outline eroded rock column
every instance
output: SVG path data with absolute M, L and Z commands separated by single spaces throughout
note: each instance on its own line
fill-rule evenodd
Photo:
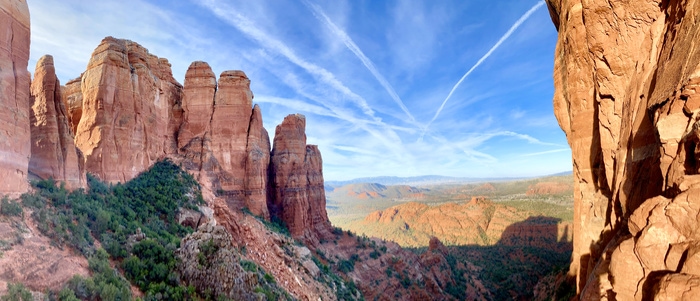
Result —
M 30 113 L 31 143 L 31 154 L 28 171 L 42 179 L 52 178 L 56 180 L 65 182 L 68 189 L 73 189 L 85 187 L 85 174 L 82 168 L 82 157 L 75 146 L 66 115 L 66 110 L 61 100 L 60 83 L 56 76 L 53 57 L 48 55 L 40 58 L 37 63 L 31 87 L 31 94 L 30 98 L 32 104 Z

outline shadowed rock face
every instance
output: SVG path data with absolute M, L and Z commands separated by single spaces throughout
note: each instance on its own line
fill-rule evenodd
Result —
M 81 77 L 68 81 L 61 89 L 61 99 L 64 104 L 66 111 L 66 116 L 68 120 L 70 128 L 71 134 L 75 135 L 78 125 L 82 116 L 82 100 L 81 81 Z
M 86 183 L 84 170 L 82 168 L 82 156 L 76 148 L 73 141 L 73 137 L 70 131 L 65 108 L 61 100 L 60 85 L 55 73 L 53 57 L 47 55 L 38 60 L 31 87 L 31 94 L 30 98 L 32 105 L 30 112 L 31 144 L 31 156 L 28 171 L 43 179 L 52 178 L 59 181 L 64 181 L 69 189 L 84 188 Z
M 700 49 L 694 46 L 700 35 L 700 1 L 614 1 L 548 0 L 550 12 L 559 33 L 555 59 L 554 81 L 555 85 L 554 106 L 555 113 L 572 149 L 575 182 L 574 247 L 571 273 L 576 274 L 581 300 L 607 299 L 632 300 L 664 298 L 689 300 L 699 298 L 700 267 L 691 255 L 698 251 L 700 200 L 699 156 L 700 128 L 697 114 L 700 110 L 700 98 L 696 92 L 700 86 Z
M 26 1 L 16 0 L 1 0 L 0 5 L 0 32 L 0 109 L 0 162 L 0 194 L 19 195 L 28 189 L 27 176 L 30 148 L 29 105 L 29 95 L 30 75 L 27 71 L 30 42 L 30 20 L 28 7 Z

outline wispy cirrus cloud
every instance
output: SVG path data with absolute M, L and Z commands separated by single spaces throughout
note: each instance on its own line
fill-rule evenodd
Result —
M 518 29 L 532 14 L 544 5 L 544 1 L 538 1 L 538 3 L 531 8 L 517 20 L 501 38 L 490 48 L 488 52 L 481 57 L 457 82 L 453 87 L 446 98 L 441 104 L 432 119 L 425 126 L 419 140 L 421 140 L 430 126 L 438 117 L 444 108 L 446 104 L 463 81 L 480 65 L 493 54 L 494 51 L 500 47 L 502 43 L 512 35 L 514 31 Z
M 321 81 L 332 87 L 354 101 L 357 106 L 368 116 L 372 118 L 377 118 L 374 111 L 368 104 L 365 99 L 355 93 L 336 78 L 334 74 L 322 67 L 303 59 L 294 51 L 282 42 L 270 36 L 264 32 L 250 20 L 222 1 L 209 0 L 202 3 L 205 7 L 211 10 L 215 15 L 236 28 L 241 32 L 265 47 L 283 56 L 296 65 L 302 68 L 307 72 L 311 74 Z
M 315 17 L 319 20 L 351 51 L 352 51 L 355 55 L 372 74 L 406 115 L 411 123 L 416 124 L 416 120 L 399 96 L 393 87 L 377 69 L 373 62 L 369 59 L 353 40 L 328 17 L 318 5 L 312 3 L 307 0 L 304 0 L 304 4 L 311 9 Z
M 561 149 L 557 149 L 539 152 L 523 154 L 519 156 L 523 157 L 529 157 L 538 156 L 556 153 L 565 152 L 572 150 L 569 148 L 559 148 Z
M 570 165 L 564 134 L 558 128 L 551 109 L 551 58 L 556 33 L 546 12 L 540 4 L 495 0 L 486 5 L 457 0 L 429 1 L 425 0 L 379 2 L 371 1 L 285 0 L 210 0 L 165 2 L 158 0 L 103 0 L 86 7 L 80 0 L 51 1 L 33 0 L 29 2 L 32 13 L 32 58 L 48 52 L 54 55 L 60 78 L 74 77 L 84 71 L 91 52 L 105 35 L 134 40 L 172 63 L 174 76 L 182 82 L 187 65 L 194 60 L 207 60 L 216 73 L 232 69 L 244 70 L 250 79 L 255 102 L 260 105 L 265 126 L 273 136 L 276 125 L 289 113 L 301 113 L 307 116 L 307 143 L 318 144 L 322 152 L 325 179 L 346 179 L 366 176 L 440 174 L 456 176 L 499 176 L 532 175 L 563 171 Z M 481 41 L 497 41 L 496 45 L 481 45 Z M 472 67 L 465 75 L 463 66 Z M 464 76 L 455 84 L 453 79 Z

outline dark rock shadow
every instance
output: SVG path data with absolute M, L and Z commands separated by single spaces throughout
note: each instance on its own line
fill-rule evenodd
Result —
M 496 244 L 488 246 L 471 245 L 455 246 L 447 246 L 449 253 L 458 261 L 468 262 L 479 268 L 479 277 L 488 291 L 492 293 L 493 300 L 530 300 L 534 298 L 534 288 L 541 281 L 547 277 L 552 296 L 560 294 L 554 284 L 556 277 L 565 277 L 571 261 L 572 245 L 572 232 L 569 225 L 561 225 L 562 221 L 557 218 L 542 216 L 534 216 L 522 221 L 508 225 L 503 232 L 501 238 Z

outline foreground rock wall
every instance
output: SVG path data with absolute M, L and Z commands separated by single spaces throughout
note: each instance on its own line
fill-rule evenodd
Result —
M 30 38 L 30 20 L 28 7 L 25 0 L 0 0 L 0 53 L 0 109 L 0 161 L 0 194 L 10 194 L 14 195 L 25 192 L 29 186 L 27 182 L 30 145 L 29 108 L 29 94 L 30 76 L 27 70 L 29 56 Z
M 700 79 L 700 49 L 694 46 L 700 37 L 700 1 L 646 1 L 548 0 L 553 21 L 559 32 L 554 71 L 555 92 L 554 101 L 555 114 L 572 148 L 575 181 L 574 248 L 571 272 L 576 275 L 581 300 L 637 300 L 666 297 L 689 300 L 699 298 L 700 263 L 697 259 L 700 219 L 699 159 L 700 125 L 699 120 L 700 98 L 696 93 Z

